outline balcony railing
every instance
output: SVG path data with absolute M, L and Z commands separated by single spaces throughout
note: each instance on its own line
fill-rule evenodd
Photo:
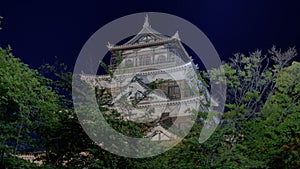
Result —
M 157 70 L 169 68 L 176 66 L 176 62 L 174 61 L 172 62 L 158 63 L 146 65 L 139 66 L 127 67 L 120 67 L 116 69 L 114 73 L 117 74 L 129 73 L 134 72 L 139 72 L 147 70 L 151 70 L 152 69 Z

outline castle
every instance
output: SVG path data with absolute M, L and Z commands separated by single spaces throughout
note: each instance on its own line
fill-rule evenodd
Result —
M 99 89 L 104 89 L 110 94 L 111 98 L 107 107 L 116 110 L 122 115 L 122 119 L 141 122 L 158 121 L 157 125 L 150 132 L 146 134 L 152 141 L 159 141 L 169 140 L 178 136 L 167 129 L 166 122 L 181 130 L 191 125 L 191 118 L 198 111 L 207 111 L 206 104 L 208 105 L 209 95 L 207 90 L 198 79 L 196 71 L 199 68 L 193 62 L 192 57 L 188 55 L 180 40 L 178 32 L 171 36 L 166 36 L 153 29 L 149 23 L 148 15 L 146 17 L 142 29 L 135 36 L 125 43 L 121 45 L 113 45 L 109 43 L 107 47 L 112 54 L 110 64 L 110 72 L 106 75 L 92 76 L 83 74 L 81 79 Z

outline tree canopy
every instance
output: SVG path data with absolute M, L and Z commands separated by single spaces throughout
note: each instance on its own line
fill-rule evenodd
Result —
M 12 55 L 11 48 L 7 47 L 6 49 L 0 48 L 0 91 L 1 95 L 0 100 L 0 142 L 1 160 L 4 156 L 15 155 L 22 152 L 34 152 L 44 147 L 44 141 L 45 131 L 52 127 L 55 120 L 55 112 L 57 111 L 59 98 L 57 94 L 52 89 L 48 84 L 50 80 L 45 78 L 35 70 L 30 69 L 27 65 L 21 62 L 20 59 L 16 58 Z

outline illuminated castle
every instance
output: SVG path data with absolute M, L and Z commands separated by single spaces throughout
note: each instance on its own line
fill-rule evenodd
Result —
M 146 135 L 153 140 L 168 140 L 176 136 L 165 128 L 163 123 L 170 123 L 179 129 L 183 129 L 185 126 L 190 124 L 190 117 L 197 111 L 207 111 L 206 105 L 209 97 L 206 88 L 204 88 L 200 80 L 198 80 L 196 72 L 197 67 L 182 45 L 177 31 L 172 37 L 165 36 L 153 29 L 150 25 L 147 16 L 140 32 L 124 44 L 120 45 L 114 45 L 108 44 L 108 48 L 112 55 L 110 65 L 113 68 L 110 75 L 102 75 L 96 76 L 83 75 L 82 79 L 99 89 L 104 89 L 110 93 L 111 99 L 108 107 L 116 110 L 122 115 L 123 119 L 142 122 L 159 121 L 156 127 Z

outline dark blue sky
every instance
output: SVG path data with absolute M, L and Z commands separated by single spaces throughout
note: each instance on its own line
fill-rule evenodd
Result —
M 17 3 L 13 0 L 7 0 L 7 2 L 0 2 L 0 15 L 4 17 L 2 24 L 3 29 L 0 33 L 0 44 L 3 48 L 9 44 L 12 46 L 15 56 L 19 57 L 33 68 L 37 68 L 40 65 L 48 62 L 53 63 L 56 57 L 61 61 L 73 66 L 82 47 L 89 37 L 102 26 L 113 20 L 126 15 L 141 12 L 161 12 L 173 14 L 183 18 L 198 26 L 208 37 L 214 45 L 220 56 L 224 59 L 230 57 L 233 53 L 240 52 L 248 53 L 257 49 L 268 50 L 273 44 L 279 47 L 285 49 L 290 46 L 296 46 L 299 52 L 300 46 L 300 2 L 295 1 L 283 0 L 274 1 L 268 0 L 250 0 L 246 1 L 238 0 L 170 0 L 153 0 L 149 1 L 133 0 L 83 1 L 76 2 L 70 1 L 51 1 L 47 2 L 39 1 L 21 1 Z

